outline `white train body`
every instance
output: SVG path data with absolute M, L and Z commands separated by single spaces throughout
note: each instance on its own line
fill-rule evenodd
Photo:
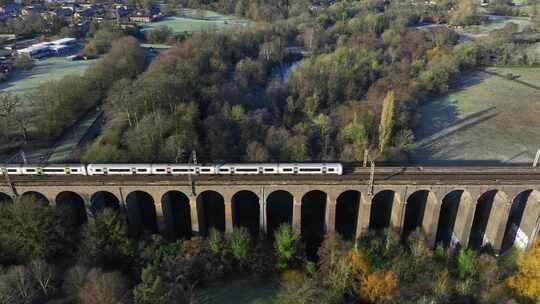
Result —
M 5 167 L 5 169 L 9 175 L 88 175 L 87 170 L 85 165 L 61 164 L 52 164 L 50 165 L 9 165 Z
M 2 168 L 1 175 L 6 171 L 8 175 L 48 176 L 49 175 L 86 175 L 90 176 L 111 175 L 225 175 L 343 175 L 343 166 L 339 163 L 247 163 L 245 164 L 198 165 L 188 164 L 109 164 L 67 165 L 9 165 Z

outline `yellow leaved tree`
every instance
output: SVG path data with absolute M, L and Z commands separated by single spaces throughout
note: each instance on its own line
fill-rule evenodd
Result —
M 506 280 L 506 284 L 520 296 L 531 299 L 535 303 L 540 304 L 540 239 L 538 239 L 529 251 L 519 256 L 517 260 L 517 273 Z
M 398 280 L 396 273 L 391 270 L 381 270 L 373 271 L 370 266 L 365 254 L 360 250 L 355 249 L 350 252 L 349 256 L 352 266 L 353 278 L 357 287 L 355 288 L 356 293 L 361 297 L 371 302 L 384 304 L 388 303 L 392 303 Z
M 389 270 L 380 270 L 367 275 L 361 287 L 362 295 L 371 302 L 384 304 L 387 303 L 392 303 L 393 297 L 393 293 L 397 285 L 397 275 L 393 271 Z

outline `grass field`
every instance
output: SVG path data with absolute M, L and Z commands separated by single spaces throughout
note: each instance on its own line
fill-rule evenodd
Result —
M 540 90 L 528 86 L 505 78 L 481 71 L 465 75 L 462 79 L 460 88 L 419 108 L 420 124 L 415 131 L 416 141 L 412 156 L 415 162 L 448 164 L 466 163 L 470 161 L 493 163 L 497 162 L 508 163 L 527 163 L 532 161 L 540 144 L 538 140 L 540 136 Z M 540 84 L 540 68 L 495 68 L 488 70 L 503 75 L 509 73 L 520 74 L 519 80 L 534 85 Z
M 10 92 L 19 95 L 25 103 L 24 106 L 30 106 L 29 99 L 31 93 L 44 83 L 51 80 L 57 80 L 69 75 L 78 74 L 82 74 L 93 61 L 73 61 L 69 60 L 65 57 L 51 57 L 40 60 L 34 62 L 35 66 L 31 70 L 18 72 L 11 76 L 8 81 L 0 83 L 0 91 L 5 92 Z M 80 125 L 76 126 L 68 132 L 57 141 L 46 144 L 28 147 L 25 151 L 28 162 L 38 162 L 49 157 L 58 162 L 68 159 L 82 137 L 93 121 L 91 115 L 88 118 L 81 121 Z M 9 155 L 1 155 L 0 160 L 7 158 Z
M 495 16 L 491 16 L 489 22 L 485 24 L 465 27 L 459 31 L 467 33 L 474 34 L 487 33 L 496 30 L 504 28 L 506 24 L 513 23 L 517 24 L 521 31 L 525 26 L 529 25 L 528 17 L 511 17 Z
M 179 33 L 206 30 L 219 30 L 228 27 L 245 26 L 249 23 L 244 20 L 240 20 L 233 16 L 228 16 L 222 15 L 216 12 L 209 11 L 205 11 L 202 15 L 203 18 L 199 18 L 197 14 L 194 10 L 182 10 L 179 14 L 183 15 L 164 18 L 163 20 L 142 25 L 143 27 L 143 31 L 162 26 L 166 26 L 171 27 L 174 33 Z
M 33 69 L 29 71 L 16 72 L 9 80 L 0 84 L 0 91 L 7 91 L 22 95 L 30 93 L 40 85 L 50 80 L 57 80 L 71 74 L 82 74 L 92 61 L 73 61 L 69 60 L 64 57 L 52 57 L 37 61 L 36 61 Z

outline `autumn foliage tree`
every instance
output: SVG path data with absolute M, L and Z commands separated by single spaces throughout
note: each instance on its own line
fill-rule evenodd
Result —
M 518 257 L 517 262 L 517 273 L 506 280 L 507 286 L 511 288 L 518 295 L 528 299 L 535 303 L 540 303 L 540 240 L 537 240 L 532 247 L 529 252 L 527 252 Z
M 392 303 L 393 299 L 393 293 L 398 284 L 397 275 L 393 271 L 389 270 L 381 270 L 368 274 L 363 282 L 361 287 L 362 295 L 368 300 L 375 303 Z

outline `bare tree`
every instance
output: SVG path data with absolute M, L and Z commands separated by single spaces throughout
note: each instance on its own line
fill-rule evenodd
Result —
M 394 114 L 394 103 L 395 97 L 393 91 L 388 92 L 383 101 L 383 106 L 379 128 L 379 150 L 382 154 L 387 145 L 390 140 L 392 131 L 394 124 L 393 116 Z

